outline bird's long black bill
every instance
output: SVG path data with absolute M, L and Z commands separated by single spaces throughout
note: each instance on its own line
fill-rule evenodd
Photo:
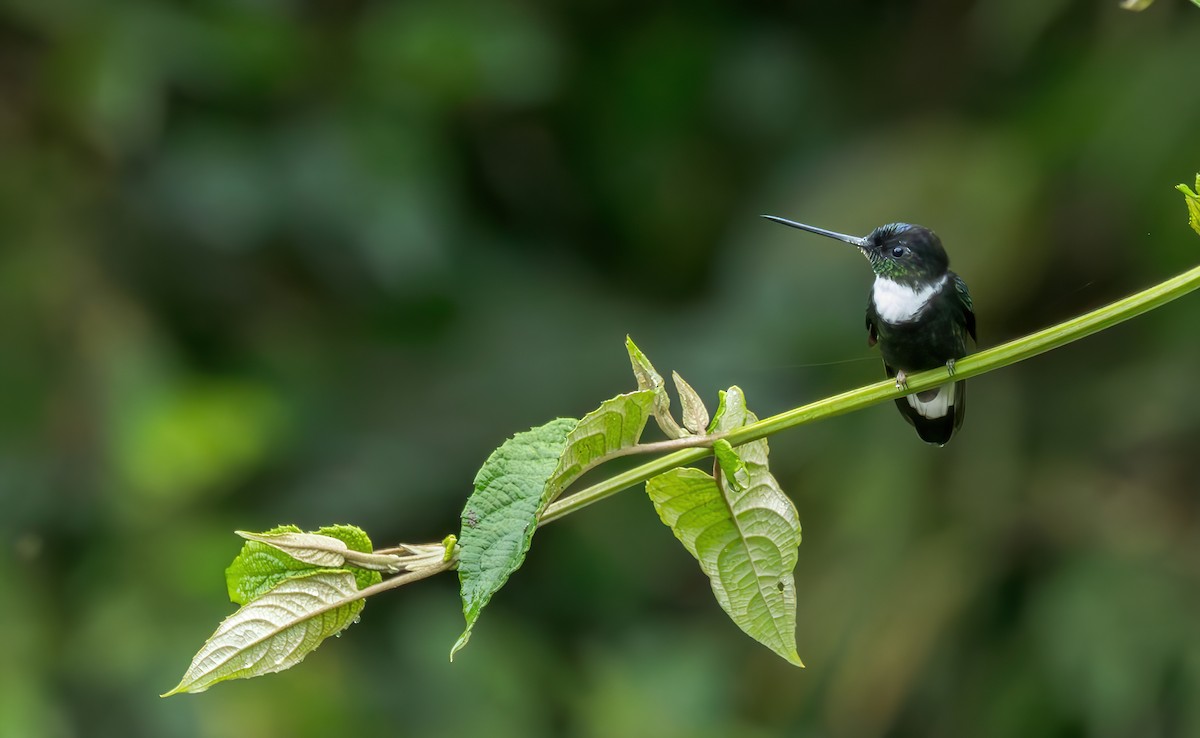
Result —
M 869 245 L 866 238 L 858 237 L 835 232 L 771 215 L 762 215 L 763 218 L 788 226 L 835 239 L 854 245 L 860 248 L 865 248 Z

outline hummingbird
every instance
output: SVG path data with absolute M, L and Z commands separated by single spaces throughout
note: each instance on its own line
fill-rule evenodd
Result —
M 880 226 L 864 237 L 847 235 L 769 215 L 762 216 L 768 220 L 852 244 L 868 259 L 875 276 L 868 300 L 865 321 L 869 346 L 879 345 L 887 376 L 895 379 L 897 390 L 907 390 L 907 374 L 944 366 L 952 376 L 956 360 L 968 354 L 967 338 L 977 340 L 972 300 L 964 280 L 949 269 L 949 259 L 936 233 L 922 226 L 898 222 Z M 966 380 L 957 380 L 895 400 L 900 412 L 924 442 L 944 446 L 962 424 L 966 403 Z

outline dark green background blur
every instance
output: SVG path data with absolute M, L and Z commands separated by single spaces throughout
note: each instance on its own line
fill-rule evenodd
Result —
M 857 234 L 898 219 L 936 228 L 975 297 L 982 346 L 993 345 L 1125 295 L 1200 262 L 1176 183 L 1191 182 L 1200 164 L 1200 9 L 1183 0 L 1161 0 L 1141 15 L 1118 10 L 1117 1 L 999 0 L 890 3 L 513 3 L 496 0 L 161 2 L 126 0 L 2 0 L 0 33 L 0 737 L 105 736 L 897 736 L 1200 736 L 1200 299 L 1194 296 L 1062 350 L 974 380 L 963 432 L 944 450 L 924 446 L 889 405 L 774 436 L 772 466 L 802 514 L 798 642 L 807 670 L 794 669 L 739 632 L 713 602 L 706 580 L 636 489 L 547 528 L 452 666 L 446 656 L 462 625 L 454 577 L 444 576 L 371 600 L 361 623 L 287 673 L 160 701 L 231 606 L 222 573 L 240 545 L 232 530 L 345 522 L 364 526 L 379 545 L 436 540 L 455 529 L 476 468 L 506 436 L 559 415 L 577 416 L 634 385 L 621 342 L 630 333 L 662 370 L 678 369 L 707 397 L 736 382 L 762 416 L 882 378 L 862 326 L 870 270 L 850 249 L 758 220 L 766 211 Z

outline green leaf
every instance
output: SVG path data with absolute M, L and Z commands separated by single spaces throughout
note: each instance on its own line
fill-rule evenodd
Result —
M 364 606 L 355 577 L 347 571 L 316 571 L 291 578 L 245 605 L 221 623 L 217 629 L 196 655 L 179 684 L 165 695 L 203 692 L 214 684 L 229 679 L 253 677 L 284 670 L 298 663 L 330 636 L 339 633 L 355 621 Z
M 462 513 L 463 526 L 458 541 L 460 590 L 467 627 L 451 650 L 451 657 L 468 642 L 474 623 L 493 595 L 522 564 L 535 530 L 548 480 L 554 475 L 567 444 L 568 436 L 578 423 L 575 419 L 562 418 L 513 436 L 492 453 L 476 475 L 473 492 Z
M 704 432 L 710 421 L 708 411 L 699 395 L 677 372 L 673 372 L 672 376 L 680 397 L 683 425 L 694 434 L 700 434 Z
M 1150 6 L 1154 0 L 1121 0 L 1120 7 L 1127 10 L 1136 11 L 1140 11 L 1144 10 Z M 1198 0 L 1192 0 L 1195 2 Z
M 580 420 L 560 419 L 510 439 L 488 458 L 475 479 L 475 491 L 464 508 L 462 535 L 459 541 L 459 574 L 466 628 L 452 649 L 450 658 L 468 642 L 475 621 L 492 596 L 523 563 L 543 509 L 584 472 L 612 457 L 614 453 L 636 444 L 652 411 L 655 400 L 654 391 L 642 390 L 612 398 Z
M 1200 174 L 1197 174 L 1196 185 L 1196 191 L 1192 191 L 1184 184 L 1177 185 L 1176 189 L 1184 194 L 1185 200 L 1189 215 L 1189 224 L 1193 230 L 1200 234 L 1200 193 Z M 1200 0 L 1193 0 L 1198 5 L 1200 5 Z
M 650 390 L 655 393 L 654 416 L 662 432 L 669 438 L 681 438 L 689 435 L 673 418 L 670 408 L 670 398 L 667 392 L 664 379 L 655 369 L 643 352 L 637 347 L 629 336 L 626 336 L 626 346 L 634 374 L 640 390 Z
M 639 390 L 609 399 L 584 417 L 568 434 L 566 447 L 554 472 L 546 485 L 542 503 L 543 508 L 558 497 L 564 489 L 584 473 L 610 458 L 614 453 L 637 444 L 646 423 L 652 414 L 656 400 L 656 392 L 649 390 Z
M 307 575 L 319 570 L 343 570 L 353 573 L 360 589 L 367 587 L 383 580 L 378 572 L 338 565 L 328 566 L 302 561 L 262 539 L 298 534 L 305 535 L 296 525 L 283 525 L 262 533 L 245 536 L 260 538 L 248 540 L 238 555 L 226 570 L 227 589 L 231 600 L 237 604 L 244 605 L 291 578 Z M 349 551 L 369 553 L 372 549 L 371 541 L 365 532 L 354 526 L 337 525 L 319 528 L 315 534 L 336 539 L 344 543 Z
M 669 526 L 708 577 L 718 603 L 741 629 L 791 663 L 802 667 L 795 645 L 796 595 L 793 575 L 801 537 L 799 518 L 794 506 L 768 470 L 766 441 L 757 441 L 735 448 L 720 440 L 714 445 L 721 471 L 715 477 L 695 468 L 677 468 L 648 480 L 646 489 L 664 523 Z M 724 394 L 714 425 L 719 433 L 754 421 L 754 415 L 747 410 L 741 390 L 734 387 Z
M 727 391 L 721 390 L 718 394 L 718 407 L 707 430 L 709 434 L 716 433 L 718 426 L 722 423 L 727 410 L 726 405 L 726 399 L 728 395 Z
M 745 395 L 739 387 L 734 386 L 719 394 L 719 405 L 713 421 L 710 425 L 710 433 L 724 433 L 757 422 L 758 418 L 746 408 Z M 739 445 L 736 453 L 745 461 L 767 466 L 769 450 L 766 439 Z
M 726 480 L 737 493 L 743 491 L 750 485 L 749 472 L 745 463 L 728 441 L 722 439 L 715 442 L 713 448 L 718 465 Z
M 254 533 L 243 531 L 235 531 L 236 534 L 248 540 L 266 544 L 287 554 L 298 561 L 315 567 L 336 568 L 343 566 L 345 562 L 345 554 L 349 549 L 345 542 L 334 537 L 311 533 L 296 532 Z
M 350 548 L 342 539 L 316 533 L 281 532 L 277 533 L 254 533 L 243 531 L 235 531 L 240 537 L 269 545 L 299 561 L 315 567 L 332 568 L 343 568 L 347 566 L 354 566 L 381 572 L 396 573 L 405 570 L 409 561 L 399 555 L 357 551 Z M 419 552 L 420 546 L 408 547 L 410 556 Z M 441 551 L 443 546 L 436 546 Z

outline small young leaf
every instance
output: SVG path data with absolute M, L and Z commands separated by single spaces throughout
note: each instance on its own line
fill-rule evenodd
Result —
M 557 498 L 566 487 L 587 471 L 608 459 L 612 453 L 636 445 L 656 403 L 656 393 L 650 390 L 640 390 L 612 398 L 602 403 L 600 407 L 586 415 L 568 434 L 566 447 L 554 472 L 546 485 L 542 503 L 543 508 Z
M 626 346 L 634 374 L 640 390 L 651 390 L 655 393 L 654 416 L 662 432 L 669 438 L 681 438 L 689 435 L 672 416 L 670 408 L 670 398 L 666 390 L 664 379 L 654 368 L 648 359 L 634 343 L 631 338 L 626 336 Z
M 267 533 L 254 533 L 243 531 L 235 531 L 237 535 L 249 540 L 269 545 L 287 554 L 298 561 L 315 567 L 336 568 L 343 566 L 345 562 L 345 554 L 349 549 L 345 542 L 333 537 L 310 533 L 289 532 Z
M 795 646 L 796 596 L 793 573 L 800 541 L 800 522 L 794 506 L 768 470 L 766 441 L 756 441 L 734 449 L 725 441 L 713 445 L 723 472 L 716 478 L 694 467 L 674 469 L 647 481 L 646 489 L 664 523 L 670 527 L 709 578 L 718 603 L 742 630 L 794 665 L 802 666 Z M 735 386 L 723 395 L 714 426 L 719 433 L 754 421 L 740 390 Z
M 661 390 L 664 394 L 659 400 L 663 407 L 669 407 L 669 397 L 665 396 L 665 382 L 642 351 L 636 345 L 628 334 L 626 340 L 626 347 L 639 389 L 649 389 L 657 392 Z
M 578 423 L 575 419 L 562 418 L 513 436 L 492 453 L 475 476 L 473 493 L 469 498 L 462 514 L 462 529 L 458 541 L 460 590 L 467 627 L 452 648 L 451 657 L 466 644 L 480 612 L 493 595 L 522 564 L 535 530 L 548 479 L 554 474 L 567 443 L 568 436 Z
M 1196 191 L 1191 190 L 1184 184 L 1177 185 L 1176 189 L 1183 193 L 1185 197 L 1185 201 L 1189 215 L 1189 224 L 1193 230 L 1200 234 L 1200 174 L 1197 174 L 1196 185 Z M 1198 4 L 1200 6 L 1200 0 L 1192 0 Z
M 707 430 L 709 434 L 715 433 L 719 425 L 723 424 L 723 419 L 726 413 L 726 400 L 728 392 L 724 390 L 718 391 L 718 406 Z
M 248 540 L 238 555 L 226 570 L 227 589 L 231 600 L 236 604 L 244 605 L 288 579 L 328 568 L 343 569 L 341 566 L 327 567 L 304 562 L 275 546 L 258 540 Z M 336 525 L 319 528 L 315 533 L 320 536 L 338 539 L 347 545 L 347 550 L 368 553 L 373 549 L 368 535 L 356 526 Z M 378 572 L 359 568 L 344 569 L 353 573 L 360 589 L 376 584 L 383 579 Z M 270 538 L 288 534 L 303 535 L 301 529 L 293 525 L 283 525 L 254 536 Z
M 733 430 L 757 421 L 757 417 L 747 409 L 744 394 L 738 386 L 732 386 L 726 391 L 720 393 L 718 410 L 710 427 L 710 433 L 721 433 Z M 768 446 L 765 439 L 744 444 L 737 448 L 737 454 L 748 463 L 753 462 L 764 466 L 768 466 Z
M 1120 7 L 1127 10 L 1136 11 L 1140 11 L 1144 10 L 1150 6 L 1154 0 L 1120 0 Z
M 703 402 L 698 394 L 677 372 L 673 372 L 672 376 L 681 400 L 683 425 L 694 434 L 703 434 L 710 421 L 709 414 Z
M 713 448 L 718 467 L 735 492 L 743 492 L 750 483 L 749 474 L 745 463 L 728 441 L 721 439 L 714 443 Z
M 354 622 L 364 605 L 364 600 L 357 599 L 359 590 L 353 574 L 343 571 L 319 571 L 287 579 L 269 592 L 261 595 L 223 621 L 197 654 L 179 684 L 165 695 L 203 692 L 215 683 L 229 679 L 254 677 L 287 669 L 301 661 L 327 638 L 340 632 Z

